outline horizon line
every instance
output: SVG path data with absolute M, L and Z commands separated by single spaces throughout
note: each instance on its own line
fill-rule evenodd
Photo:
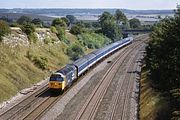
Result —
M 109 7 L 105 8 L 80 8 L 76 7 L 78 8 L 69 7 L 63 8 L 64 7 L 56 8 L 51 7 L 53 8 L 50 7 L 48 8 L 49 7 L 37 8 L 29 8 L 31 7 L 27 8 L 22 8 L 24 7 L 20 8 L 0 8 L 1 9 L 119 9 L 124 10 L 122 9 L 127 10 L 143 10 L 141 11 L 146 10 L 175 10 L 173 9 L 137 9 L 123 8 L 115 8 L 117 7 L 113 8 L 107 8 Z

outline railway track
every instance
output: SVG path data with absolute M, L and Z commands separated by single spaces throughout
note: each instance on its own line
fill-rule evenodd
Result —
M 49 107 L 53 105 L 53 103 L 57 103 L 55 102 L 61 97 L 58 95 L 53 97 L 51 96 L 50 98 L 50 96 L 43 100 L 43 102 L 42 100 L 40 104 L 35 107 L 33 107 L 35 108 L 30 110 L 32 111 L 30 111 L 25 115 L 23 116 L 22 120 L 35 120 L 39 118 L 40 118 L 40 117 Z
M 112 104 L 109 106 L 112 106 L 111 112 L 109 120 L 114 120 L 118 119 L 125 120 L 125 119 L 127 120 L 131 117 L 129 116 L 130 110 L 130 103 L 131 105 L 130 100 L 132 90 L 133 92 L 134 83 L 133 79 L 134 77 L 132 73 L 136 71 L 132 71 L 132 70 L 136 70 L 137 66 L 138 65 L 133 62 L 135 61 L 139 58 L 138 53 L 138 51 L 136 51 L 133 56 L 128 62 L 129 66 L 124 72 L 125 76 L 122 78 L 123 82 L 117 86 L 117 91 L 115 91 L 115 94 L 112 100 Z
M 44 86 L 40 87 L 37 91 L 33 92 L 33 93 L 22 100 L 16 104 L 12 106 L 12 107 L 0 114 L 0 120 L 10 120 L 14 119 L 17 115 L 21 114 L 21 113 L 29 108 L 33 105 L 35 101 L 39 100 L 40 102 L 41 98 L 39 97 L 37 97 L 45 93 L 48 89 L 48 85 L 46 83 Z
M 121 54 L 109 69 L 106 73 L 102 79 L 96 87 L 84 105 L 76 117 L 75 120 L 79 120 L 81 119 L 83 120 L 94 119 L 95 116 L 99 106 L 109 86 L 115 75 L 117 71 L 117 70 L 122 63 L 129 54 L 136 48 L 136 49 L 138 48 L 140 43 L 142 43 L 142 41 L 138 41 L 134 44 L 136 45 L 130 45 L 129 48 L 131 49 L 126 49 L 123 54 Z

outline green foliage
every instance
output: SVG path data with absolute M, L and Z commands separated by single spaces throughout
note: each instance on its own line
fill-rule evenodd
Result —
M 110 39 L 109 39 L 106 37 L 105 36 L 94 33 L 84 33 L 78 36 L 79 37 L 79 41 L 85 46 L 86 46 L 91 49 L 96 49 L 100 48 L 109 43 L 110 43 Z
M 151 39 L 149 42 L 147 47 L 146 48 L 147 53 L 146 60 L 146 64 L 148 68 L 150 71 L 150 76 L 152 80 L 153 85 L 158 89 L 160 89 L 162 93 L 163 92 L 169 93 L 170 97 L 169 101 L 171 106 L 170 111 L 171 109 L 171 120 L 176 120 L 180 119 L 180 108 L 179 110 L 180 102 L 180 88 L 179 90 L 180 82 L 180 33 L 180 15 L 176 14 L 175 17 L 171 18 L 167 18 L 163 20 L 154 28 L 154 33 L 153 31 L 151 35 Z
M 57 34 L 57 36 L 61 41 L 65 39 L 65 28 L 56 26 Z
M 58 32 L 56 29 L 56 27 L 52 26 L 50 28 L 51 32 L 57 34 Z
M 131 28 L 136 29 L 140 28 L 141 24 L 140 20 L 136 18 L 132 18 L 134 19 L 130 19 L 129 22 Z
M 104 12 L 101 16 L 99 20 L 101 25 L 102 31 L 103 34 L 112 40 L 115 41 L 121 38 L 122 37 L 122 33 L 120 28 L 116 22 L 114 16 L 112 15 L 108 12 Z
M 75 24 L 77 21 L 76 17 L 72 15 L 67 15 L 66 17 L 70 22 L 70 24 Z
M 43 25 L 43 21 L 41 19 L 37 18 L 34 19 L 30 22 L 32 23 L 38 27 L 42 27 Z
M 30 43 L 37 43 L 38 39 L 37 35 L 34 33 L 30 33 L 32 34 L 27 35 Z
M 0 103 L 11 98 L 23 89 L 29 87 L 46 78 L 53 72 L 50 72 L 56 70 L 66 65 L 69 61 L 69 57 L 63 53 L 66 52 L 67 46 L 61 42 L 55 44 L 51 45 L 43 44 L 43 46 L 40 45 L 42 44 L 32 44 L 27 47 L 28 46 L 23 46 L 13 47 L 13 48 L 8 44 L 0 44 L 0 73 Z M 47 69 L 43 70 L 36 65 L 35 65 L 33 60 L 35 56 L 42 61 L 46 61 L 41 59 L 47 59 L 47 60 L 46 65 L 41 64 L 42 68 L 45 68 L 45 65 Z
M 30 24 L 26 24 L 21 26 L 21 30 L 28 35 L 33 34 L 31 33 L 35 32 L 35 28 L 34 25 Z
M 65 22 L 68 27 L 70 24 L 69 18 L 68 20 L 66 17 L 62 17 L 61 19 Z
M 19 27 L 19 24 L 15 22 L 14 22 L 9 25 L 12 27 Z
M 8 23 L 11 23 L 13 20 L 5 16 L 2 16 L 0 19 L 1 20 L 2 20 Z
M 82 56 L 83 54 L 84 56 L 84 51 L 82 47 L 82 46 L 77 43 L 73 43 L 67 50 L 67 55 L 70 56 L 71 61 L 72 60 L 76 60 Z
M 38 38 L 37 37 L 35 33 L 33 32 L 35 32 L 35 28 L 33 24 L 25 24 L 21 26 L 21 30 L 25 33 L 26 33 L 31 44 L 32 43 L 36 43 Z
M 43 70 L 47 69 L 48 63 L 48 61 L 46 57 L 41 56 L 37 57 L 39 56 L 35 56 L 29 51 L 27 51 L 27 53 L 26 57 L 31 61 L 39 68 Z
M 55 18 L 52 22 L 52 26 L 53 26 L 57 27 L 55 26 L 60 27 L 66 28 L 67 26 L 66 22 L 60 18 Z
M 17 23 L 21 25 L 25 24 L 29 24 L 31 22 L 31 18 L 27 16 L 21 16 L 17 21 Z
M 49 38 L 45 38 L 44 41 L 45 45 L 46 44 L 52 43 L 52 40 Z
M 73 26 L 72 27 L 70 31 L 70 33 L 71 33 L 75 35 L 81 34 L 83 31 L 81 26 L 75 25 Z
M 34 57 L 33 61 L 36 66 L 43 70 L 47 69 L 47 62 L 48 62 L 46 57 L 41 57 L 43 56 L 39 57 Z
M 2 41 L 2 37 L 7 34 L 10 33 L 10 29 L 8 25 L 5 21 L 0 20 L 0 43 Z
M 124 13 L 118 9 L 119 10 L 116 10 L 115 14 L 115 18 L 118 25 L 119 25 L 123 28 L 127 28 L 128 26 L 128 20 Z
M 65 38 L 65 28 L 67 27 L 66 23 L 63 19 L 59 18 L 57 18 L 53 20 L 51 28 L 50 28 L 53 33 L 56 33 L 57 36 L 62 42 Z
M 178 89 L 174 89 L 170 91 L 171 99 L 170 98 L 171 102 L 171 105 L 173 109 L 172 112 L 172 116 L 171 120 L 175 120 L 180 119 L 180 108 L 179 110 L 180 102 L 180 88 L 176 88 Z
M 146 58 L 147 65 L 151 72 L 151 76 L 153 81 L 162 89 L 168 90 L 169 89 L 180 86 L 180 39 L 180 17 L 176 17 L 174 18 L 166 19 L 161 22 L 156 28 L 155 26 L 155 31 L 153 32 L 151 36 L 151 40 L 149 43 L 147 49 L 146 47 L 147 55 L 147 60 Z

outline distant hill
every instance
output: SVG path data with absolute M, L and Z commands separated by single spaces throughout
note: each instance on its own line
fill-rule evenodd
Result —
M 9 11 L 7 12 L 6 10 L 6 13 L 4 9 L 4 11 L 2 10 L 0 10 L 0 18 L 3 17 L 3 16 L 8 18 L 9 19 L 15 20 L 15 21 L 20 17 L 24 15 L 24 16 L 28 16 L 32 18 L 30 19 L 38 18 L 42 20 L 42 21 L 49 22 L 50 22 L 55 18 L 46 16 L 36 14 L 32 14 L 22 13 L 13 13 L 15 12 L 10 13 Z
M 55 9 L 19 9 L 21 8 L 17 9 L 18 8 L 14 9 L 0 9 L 0 13 L 19 13 L 34 14 L 39 15 L 56 16 L 65 16 L 70 14 L 73 15 L 100 15 L 105 11 L 107 11 L 113 14 L 114 14 L 117 9 L 57 9 L 59 8 Z M 172 14 L 175 12 L 172 10 L 133 10 L 125 9 L 121 9 L 124 13 L 129 14 Z

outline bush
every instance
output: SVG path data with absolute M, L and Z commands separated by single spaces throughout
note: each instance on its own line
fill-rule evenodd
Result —
M 78 45 L 80 44 L 75 43 L 71 45 L 67 50 L 67 55 L 70 56 L 71 60 L 77 60 L 80 56 L 84 55 L 84 51 L 82 47 L 83 46 Z
M 65 39 L 65 28 L 61 27 L 56 27 L 57 32 L 57 36 L 61 41 Z
M 52 26 L 50 28 L 51 32 L 57 34 L 58 33 L 56 29 L 56 27 Z
M 38 39 L 35 33 L 30 33 L 32 34 L 27 35 L 30 43 L 37 43 Z
M 91 49 L 97 49 L 103 47 L 105 45 L 110 43 L 111 42 L 110 39 L 102 35 L 94 33 L 84 33 L 78 36 L 79 37 L 79 41 L 85 46 L 86 46 Z
M 60 18 L 55 18 L 52 23 L 52 27 L 53 26 L 57 27 L 55 26 L 60 27 L 66 28 L 67 26 L 65 21 Z
M 46 44 L 52 43 L 52 40 L 49 38 L 45 38 L 44 41 L 45 45 Z
M 17 23 L 21 25 L 25 24 L 29 24 L 31 22 L 31 18 L 27 16 L 21 16 L 17 21 Z
M 33 34 L 31 33 L 35 32 L 35 29 L 34 25 L 30 24 L 26 24 L 21 26 L 22 31 L 28 35 Z
M 5 21 L 0 20 L 0 41 L 2 41 L 2 37 L 7 34 L 10 33 L 10 29 L 8 25 Z
M 19 24 L 15 22 L 14 22 L 9 25 L 12 27 L 19 27 Z
M 31 44 L 32 43 L 36 43 L 38 39 L 36 35 L 34 34 L 35 30 L 35 29 L 34 25 L 30 24 L 25 24 L 21 26 L 22 31 L 27 34 L 28 38 Z
M 30 22 L 32 23 L 38 27 L 42 27 L 43 25 L 43 21 L 41 19 L 37 18 L 34 19 Z
M 72 27 L 70 31 L 70 33 L 74 34 L 75 35 L 81 34 L 83 31 L 81 27 L 77 25 L 76 25 L 72 26 Z
M 38 57 L 39 56 L 34 56 L 32 52 L 31 51 L 27 51 L 26 56 L 29 60 L 33 62 L 34 64 L 35 65 L 39 68 L 43 70 L 47 69 L 48 63 L 48 62 L 47 58 L 42 56 Z
M 43 70 L 47 69 L 47 61 L 48 63 L 47 58 L 43 57 L 34 57 L 33 61 L 36 66 Z

